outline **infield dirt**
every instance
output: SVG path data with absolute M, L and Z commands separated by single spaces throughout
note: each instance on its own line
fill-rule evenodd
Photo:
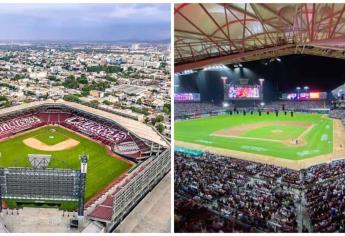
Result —
M 57 144 L 53 145 L 49 145 L 33 137 L 31 138 L 30 138 L 23 140 L 23 143 L 27 146 L 31 148 L 43 151 L 61 151 L 70 149 L 75 147 L 79 145 L 81 143 L 78 141 L 70 138 Z

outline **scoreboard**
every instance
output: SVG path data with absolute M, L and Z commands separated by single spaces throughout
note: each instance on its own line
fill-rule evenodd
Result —
M 256 99 L 260 99 L 260 86 L 258 85 L 229 85 L 228 89 L 227 90 L 227 98 L 231 100 L 236 100 L 251 99 L 255 100 Z
M 199 102 L 200 100 L 200 93 L 176 93 L 175 95 L 174 93 L 174 98 L 175 102 L 192 102 L 190 101 Z
M 327 99 L 327 93 L 325 92 L 302 92 L 300 93 L 283 93 L 282 95 L 282 99 L 285 100 L 323 100 Z

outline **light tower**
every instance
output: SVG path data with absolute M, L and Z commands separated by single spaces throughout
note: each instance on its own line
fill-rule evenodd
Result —
M 84 199 L 85 191 L 86 180 L 87 166 L 88 156 L 86 155 L 81 155 L 80 158 L 81 162 L 80 177 L 80 182 L 79 199 L 79 203 L 78 216 L 83 216 L 84 214 L 84 209 L 85 197 Z
M 227 95 L 226 86 L 226 82 L 228 78 L 229 77 L 223 76 L 219 77 L 223 80 L 223 82 L 224 96 L 223 101 L 227 100 Z
M 263 98 L 263 84 L 265 80 L 263 78 L 259 78 L 260 88 L 260 99 L 261 97 L 260 101 L 260 105 L 263 106 L 264 103 Z
M 300 90 L 301 92 L 301 87 L 299 86 L 297 88 L 296 86 L 296 90 L 299 98 Z

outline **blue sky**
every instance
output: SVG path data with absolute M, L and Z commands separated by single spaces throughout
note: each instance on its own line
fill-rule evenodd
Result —
M 170 4 L 0 4 L 0 40 L 81 40 L 88 41 L 103 40 L 108 41 L 131 40 L 147 40 L 152 41 L 170 39 Z

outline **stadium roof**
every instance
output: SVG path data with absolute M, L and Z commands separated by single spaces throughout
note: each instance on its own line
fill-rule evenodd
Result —
M 0 109 L 0 114 L 5 115 L 20 110 L 32 108 L 43 105 L 64 105 L 73 108 L 83 110 L 87 112 L 113 120 L 120 125 L 125 128 L 134 133 L 140 137 L 154 142 L 163 146 L 168 146 L 167 142 L 151 127 L 145 124 L 135 120 L 114 114 L 97 109 L 92 108 L 84 105 L 79 104 L 61 100 L 61 101 L 52 102 L 50 101 L 45 101 L 26 103 L 19 105 L 6 108 Z
M 229 64 L 294 54 L 306 54 L 331 57 L 344 59 L 345 39 L 345 4 L 319 3 L 278 4 L 256 3 L 224 3 L 190 4 L 176 4 L 174 13 L 175 25 L 175 71 L 178 72 L 189 69 L 200 68 L 210 65 L 219 64 Z

